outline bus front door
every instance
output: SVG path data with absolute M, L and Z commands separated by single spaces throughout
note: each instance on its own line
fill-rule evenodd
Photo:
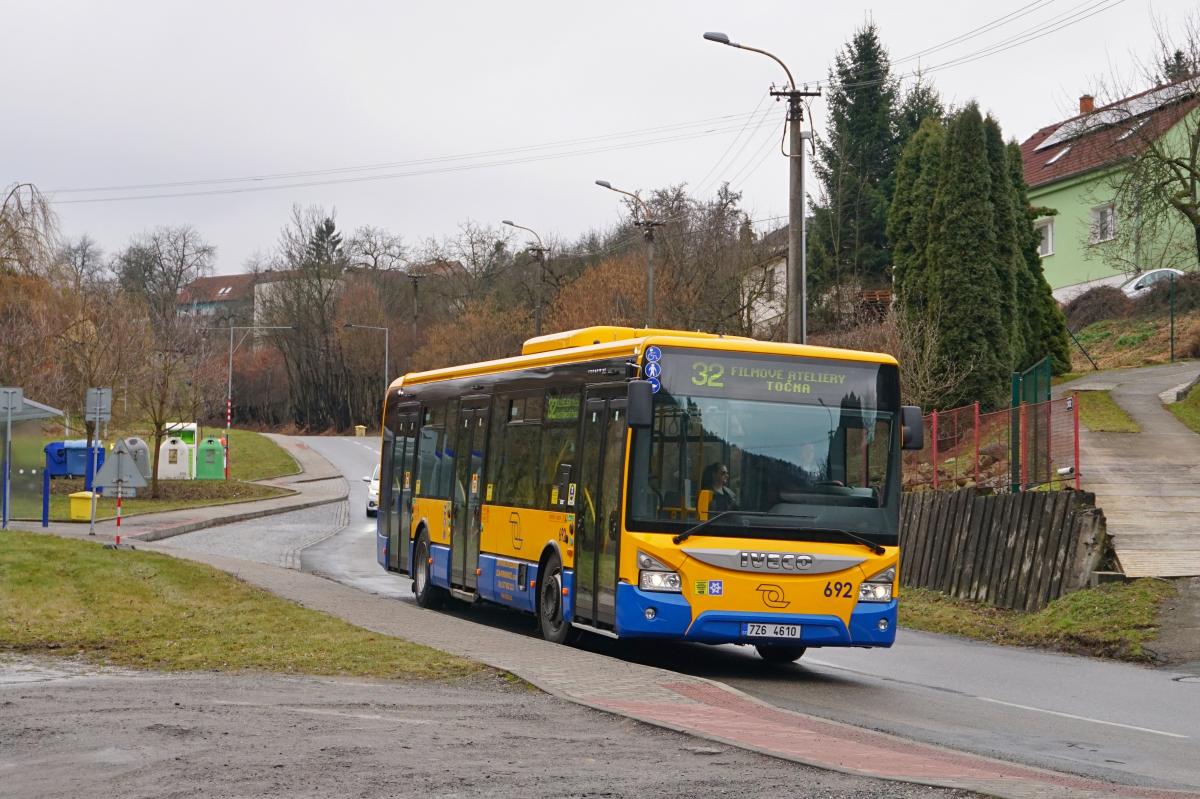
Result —
M 389 540 L 389 568 L 406 573 L 410 570 L 410 547 L 412 523 L 412 502 L 419 415 L 415 409 L 408 411 L 401 409 L 395 428 L 393 465 L 387 487 L 381 483 L 380 489 L 381 509 L 387 508 Z M 388 504 L 384 505 L 385 487 Z
M 621 483 L 626 425 L 625 398 L 588 395 L 584 410 L 580 482 L 583 495 L 576 500 L 576 619 L 582 622 L 612 627 L 615 623 L 615 606 L 620 528 Z
M 451 542 L 451 584 L 470 590 L 476 589 L 478 583 L 477 574 L 480 546 L 480 522 L 484 457 L 488 424 L 488 410 L 486 405 L 470 407 L 464 402 L 457 425 L 456 452 L 460 454 L 456 461 L 456 473 Z

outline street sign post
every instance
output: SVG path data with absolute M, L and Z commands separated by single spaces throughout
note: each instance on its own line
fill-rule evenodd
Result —
M 148 486 L 147 483 L 126 442 L 118 441 L 95 476 L 93 482 L 93 492 L 98 488 L 115 489 L 117 503 L 116 520 L 117 534 L 114 542 L 119 545 L 122 521 L 122 500 L 125 491 Z M 95 501 L 93 493 L 93 520 L 94 516 Z
M 0 528 L 7 529 L 10 512 L 11 496 L 10 485 L 11 481 L 12 427 L 12 416 L 21 410 L 24 402 L 23 389 L 18 387 L 5 387 L 0 389 L 0 407 L 6 415 L 5 445 L 3 471 L 2 519 L 0 517 Z
M 85 401 L 85 419 L 93 420 L 93 448 L 89 454 L 89 463 L 88 476 L 91 480 L 91 509 L 89 525 L 89 535 L 95 535 L 96 497 L 96 490 L 95 479 L 97 468 L 100 423 L 110 421 L 111 417 L 112 393 L 112 388 L 90 388 L 86 390 Z

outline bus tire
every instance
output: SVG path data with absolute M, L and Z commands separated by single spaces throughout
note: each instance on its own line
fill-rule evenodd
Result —
M 574 639 L 574 629 L 563 617 L 563 571 L 560 556 L 552 551 L 547 557 L 542 568 L 538 583 L 538 617 L 540 630 L 543 638 L 552 643 L 565 644 Z
M 755 647 L 761 658 L 768 663 L 789 663 L 800 659 L 806 651 L 806 647 L 797 645 L 761 644 Z
M 423 608 L 430 609 L 439 609 L 444 605 L 447 594 L 445 590 L 433 584 L 431 578 L 431 561 L 429 541 L 426 533 L 422 531 L 415 548 L 414 561 L 412 565 L 413 581 L 413 591 L 418 605 Z

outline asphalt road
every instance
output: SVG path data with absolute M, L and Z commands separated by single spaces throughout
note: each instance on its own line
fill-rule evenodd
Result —
M 892 650 L 813 649 L 796 665 L 769 668 L 747 647 L 617 642 L 595 636 L 580 645 L 618 657 L 722 681 L 777 706 L 1003 759 L 1132 784 L 1200 789 L 1200 679 L 1194 675 L 1015 648 L 999 647 L 949 637 L 902 630 Z M 302 552 L 304 568 L 370 591 L 411 601 L 410 580 L 380 571 L 374 556 L 374 520 L 365 517 L 366 485 L 361 479 L 375 466 L 377 441 L 309 436 L 305 441 L 344 473 L 351 484 L 349 522 L 341 531 Z M 463 616 L 532 635 L 532 620 L 503 610 L 474 609 Z

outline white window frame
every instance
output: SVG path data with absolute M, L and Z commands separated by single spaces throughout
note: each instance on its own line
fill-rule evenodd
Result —
M 1090 231 L 1089 243 L 1098 244 L 1116 239 L 1116 230 L 1117 224 L 1114 203 L 1111 202 L 1091 208 Z
M 1052 216 L 1035 222 L 1034 226 L 1040 237 L 1038 251 L 1040 257 L 1047 257 L 1054 254 L 1054 220 Z

